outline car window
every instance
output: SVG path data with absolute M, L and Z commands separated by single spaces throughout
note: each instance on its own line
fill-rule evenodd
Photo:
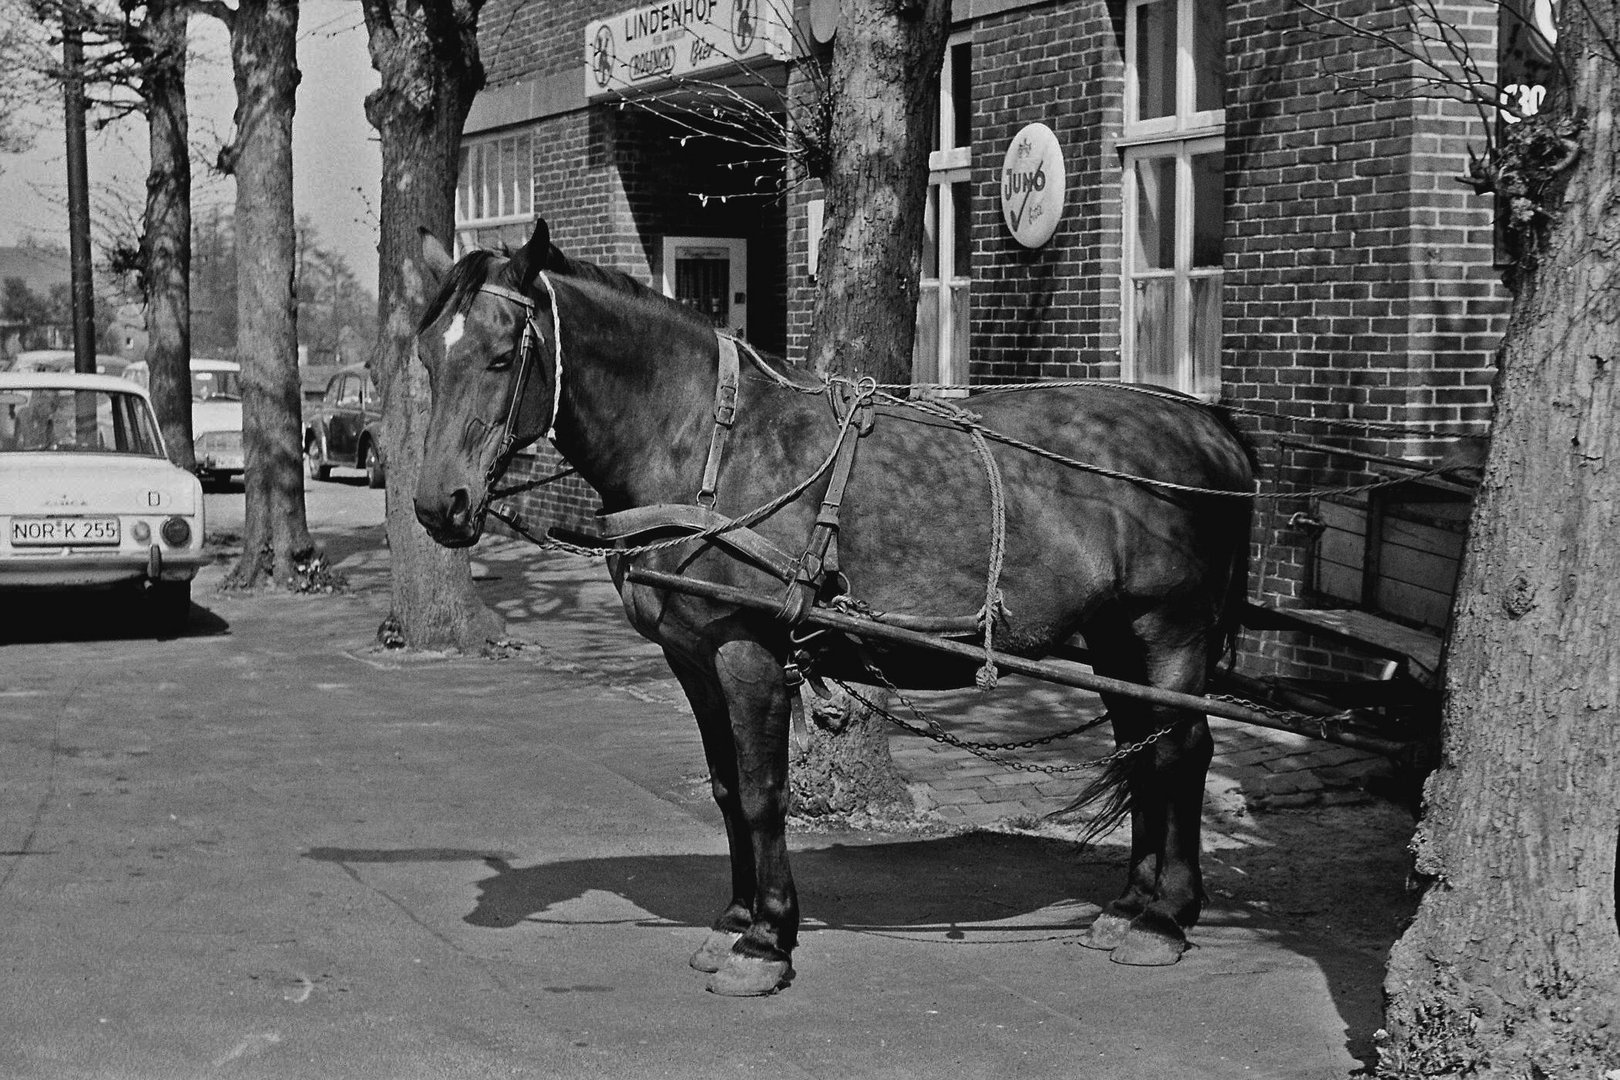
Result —
M 225 370 L 212 370 L 210 371 L 192 371 L 191 376 L 191 394 L 194 401 L 224 400 L 240 401 L 242 397 L 240 372 Z
M 340 406 L 349 407 L 358 407 L 360 403 L 361 383 L 359 377 L 355 375 L 344 376 L 340 393 L 336 403 Z
M 364 382 L 364 400 L 367 407 L 372 408 L 380 408 L 380 399 L 378 390 L 375 382 L 369 375 Z
M 64 388 L 9 388 L 0 392 L 0 453 L 51 452 L 117 453 L 159 457 L 163 454 L 155 420 L 145 399 L 135 394 L 103 390 L 75 390 Z

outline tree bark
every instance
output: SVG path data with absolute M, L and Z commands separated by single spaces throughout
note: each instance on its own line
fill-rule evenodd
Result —
M 1566 4 L 1559 50 L 1570 78 L 1564 104 L 1546 122 L 1578 137 L 1580 155 L 1555 165 L 1539 203 L 1548 213 L 1514 279 L 1517 287 L 1497 384 L 1497 415 L 1458 595 L 1446 685 L 1442 764 L 1427 782 L 1425 813 L 1414 846 L 1417 870 L 1428 882 L 1416 919 L 1392 951 L 1386 980 L 1388 1037 L 1380 1052 L 1384 1076 L 1600 1078 L 1620 1064 L 1620 937 L 1616 914 L 1616 867 L 1620 822 L 1620 445 L 1620 292 L 1612 260 L 1620 245 L 1620 151 L 1615 124 L 1620 112 L 1620 7 Z
M 884 383 L 910 382 L 929 159 L 939 98 L 938 78 L 949 24 L 949 0 L 845 0 L 826 89 L 832 98 L 825 185 L 826 207 L 809 350 L 816 371 L 871 375 Z
M 188 11 L 184 3 L 173 0 L 148 0 L 145 28 L 150 54 L 141 92 L 149 127 L 150 156 L 142 242 L 146 292 L 147 360 L 154 408 L 172 461 L 189 470 L 195 468 L 191 407 L 190 358 L 190 210 L 191 178 L 188 113 L 186 99 L 186 43 Z
M 220 155 L 220 167 L 236 180 L 237 304 L 237 355 L 242 367 L 246 519 L 243 555 L 226 580 L 229 586 L 246 588 L 270 584 L 296 589 L 307 588 L 323 569 L 308 529 L 303 493 L 300 386 L 296 335 L 295 250 L 291 137 L 299 74 L 295 52 L 298 15 L 297 0 L 241 0 L 228 22 L 236 99 L 234 140 Z
M 430 399 L 426 371 L 416 354 L 416 324 L 430 297 L 420 235 L 423 227 L 446 242 L 453 235 L 459 140 L 472 100 L 485 81 L 475 33 L 482 0 L 430 0 L 420 5 L 399 0 L 363 0 L 372 63 L 381 76 L 381 86 L 366 99 L 366 115 L 381 137 L 383 163 L 379 260 L 379 322 L 373 370 L 383 397 L 388 456 L 386 525 L 392 564 L 392 611 L 378 633 L 385 645 L 482 651 L 504 634 L 504 621 L 480 599 L 472 583 L 468 551 L 444 549 L 433 542 L 415 521 L 412 498 L 420 470 Z
M 910 383 L 930 151 L 938 118 L 938 78 L 949 26 L 950 0 L 844 0 L 826 91 L 831 97 L 823 180 L 826 202 L 816 296 L 809 339 L 809 360 L 818 372 L 873 377 L 880 383 Z M 905 801 L 905 788 L 889 755 L 887 720 L 837 691 L 830 703 L 812 703 L 808 738 L 793 748 L 792 799 L 795 812 L 812 816 L 881 808 Z

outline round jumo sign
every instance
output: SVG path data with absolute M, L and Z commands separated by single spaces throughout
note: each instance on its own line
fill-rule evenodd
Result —
M 1020 130 L 1009 145 L 1004 159 L 1001 190 L 1003 213 L 1008 229 L 1021 245 L 1032 248 L 1043 246 L 1054 233 L 1062 214 L 1065 194 L 1065 177 L 1062 153 L 1056 135 L 1043 123 L 1032 123 Z

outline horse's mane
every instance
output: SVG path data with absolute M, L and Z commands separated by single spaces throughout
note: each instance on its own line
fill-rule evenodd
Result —
M 555 274 L 599 285 L 615 293 L 642 301 L 654 303 L 708 327 L 710 322 L 698 311 L 646 286 L 627 273 L 568 256 L 554 245 L 550 245 L 543 268 Z M 423 332 L 448 310 L 465 313 L 481 287 L 489 281 L 493 262 L 499 258 L 510 258 L 513 253 L 505 249 L 500 253 L 476 248 L 456 262 L 445 276 L 436 295 L 427 308 L 419 324 L 418 333 Z
M 496 253 L 479 249 L 471 252 L 456 262 L 446 274 L 437 293 L 428 306 L 419 323 L 417 334 L 421 333 L 436 322 L 447 309 L 464 314 L 479 290 L 488 281 L 492 262 L 499 257 Z

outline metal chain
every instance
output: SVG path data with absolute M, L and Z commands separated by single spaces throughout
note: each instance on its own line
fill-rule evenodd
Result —
M 1132 756 L 1149 746 L 1179 726 L 1183 721 L 1168 725 L 1153 732 L 1140 741 L 1118 748 L 1107 756 L 1082 762 L 1052 765 L 1019 761 L 1001 756 L 1001 752 L 1036 748 L 1089 731 L 1111 718 L 1106 712 L 1073 728 L 1029 740 L 1005 743 L 972 742 L 953 735 L 891 682 L 875 666 L 863 661 L 869 673 L 904 705 L 926 727 L 915 727 L 869 699 L 841 680 L 831 680 L 862 705 L 909 733 L 964 750 L 984 760 L 1012 770 L 1057 775 L 1104 767 Z

